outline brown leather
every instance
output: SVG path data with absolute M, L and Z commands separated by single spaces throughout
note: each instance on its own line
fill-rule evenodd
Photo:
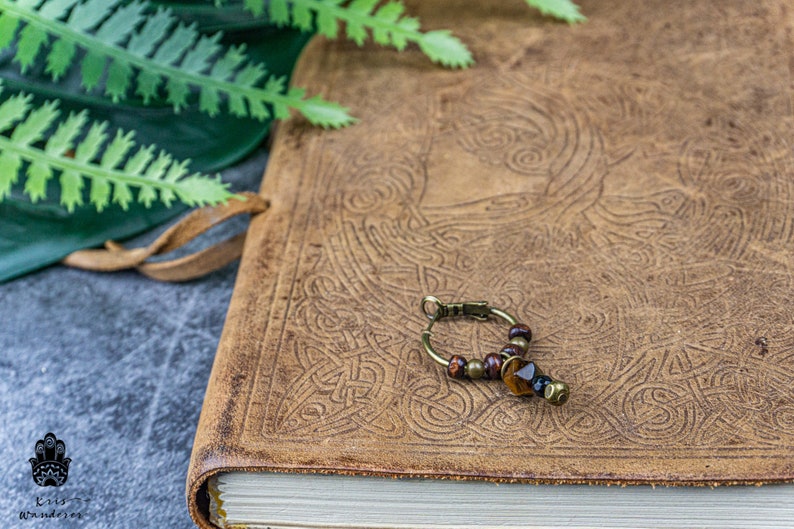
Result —
M 61 262 L 65 265 L 88 270 L 108 272 L 134 268 L 150 278 L 162 281 L 185 281 L 197 278 L 227 265 L 240 257 L 245 237 L 244 232 L 195 253 L 167 261 L 145 262 L 148 258 L 176 250 L 212 228 L 240 214 L 250 214 L 254 215 L 264 212 L 268 206 L 266 201 L 254 193 L 241 193 L 242 199 L 232 199 L 221 205 L 201 208 L 193 211 L 167 230 L 147 247 L 129 249 L 113 241 L 107 241 L 104 249 L 90 249 L 73 252 Z
M 523 2 L 425 1 L 409 6 L 428 28 L 449 27 L 471 47 L 478 64 L 468 71 L 449 71 L 433 66 L 415 48 L 403 54 L 370 46 L 314 39 L 300 61 L 293 83 L 349 106 L 361 123 L 340 131 L 319 130 L 296 118 L 280 125 L 261 193 L 273 203 L 267 217 L 253 220 L 201 416 L 188 477 L 188 497 L 195 522 L 208 527 L 197 500 L 207 476 L 229 469 L 427 476 L 537 482 L 711 484 L 794 480 L 794 296 L 794 163 L 790 73 L 792 12 L 788 1 L 581 1 L 590 22 L 573 27 L 533 17 Z M 424 353 L 419 340 L 427 321 L 418 306 L 427 293 L 448 301 L 485 299 L 531 325 L 534 335 L 528 355 L 546 371 L 571 384 L 571 401 L 558 409 L 537 398 L 515 398 L 500 381 L 454 381 Z M 434 345 L 440 352 L 480 358 L 504 344 L 505 323 L 445 320 L 434 325 Z

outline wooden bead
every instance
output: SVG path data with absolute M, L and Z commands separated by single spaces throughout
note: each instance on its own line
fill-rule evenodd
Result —
M 465 374 L 465 368 L 467 361 L 464 357 L 457 355 L 453 355 L 450 359 L 448 366 L 447 373 L 451 378 L 460 379 L 464 378 Z
M 520 337 L 524 338 L 527 342 L 531 342 L 532 333 L 530 327 L 526 325 L 521 323 L 517 323 L 510 328 L 509 333 L 509 339 L 512 340 L 513 338 Z
M 494 380 L 501 378 L 501 369 L 504 361 L 501 355 L 497 353 L 490 353 L 484 357 L 485 378 Z
M 516 356 L 522 356 L 525 352 L 517 345 L 511 343 L 507 343 L 501 350 L 501 353 L 505 353 L 507 357 Z

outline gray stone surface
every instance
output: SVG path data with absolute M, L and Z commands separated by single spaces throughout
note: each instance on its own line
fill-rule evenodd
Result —
M 0 471 L 0 525 L 5 527 L 118 528 L 141 527 L 194 528 L 187 512 L 184 493 L 188 462 L 207 381 L 238 268 L 236 263 L 200 279 L 184 284 L 161 284 L 132 272 L 97 274 L 57 266 L 0 286 Z M 29 458 L 34 457 L 35 442 L 51 431 L 66 442 L 66 456 L 71 458 L 68 480 L 62 487 L 39 487 L 33 482 Z M 223 176 L 238 190 L 257 189 L 267 156 L 262 151 Z M 242 219 L 209 233 L 196 247 L 228 236 L 246 226 Z M 81 513 L 82 519 L 20 519 L 20 512 L 53 513 Z M 145 244 L 164 228 L 130 243 Z M 66 505 L 47 504 L 46 500 L 67 500 Z

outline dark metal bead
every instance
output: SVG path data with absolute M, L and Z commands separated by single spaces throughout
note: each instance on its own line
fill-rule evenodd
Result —
M 544 399 L 546 386 L 552 382 L 551 376 L 544 375 L 535 376 L 532 380 L 532 388 L 535 394 L 540 397 Z
M 485 379 L 497 379 L 501 378 L 501 369 L 504 361 L 501 355 L 497 353 L 490 353 L 484 357 L 485 375 Z
M 546 386 L 544 398 L 553 405 L 560 406 L 568 401 L 570 393 L 569 387 L 566 383 L 559 381 L 554 381 Z
M 511 339 L 510 342 L 511 343 L 518 346 L 525 354 L 527 351 L 529 346 L 529 342 L 524 338 L 519 336 Z
M 478 359 L 472 359 L 467 362 L 465 368 L 465 373 L 468 378 L 474 379 L 478 379 L 484 376 L 485 371 L 484 362 Z
M 521 337 L 525 339 L 529 342 L 531 341 L 532 333 L 530 327 L 522 323 L 517 323 L 510 328 L 509 333 L 509 340 L 517 337 Z
M 465 368 L 467 361 L 463 356 L 455 355 L 450 358 L 447 371 L 448 375 L 452 378 L 460 379 L 464 378 L 465 374 Z

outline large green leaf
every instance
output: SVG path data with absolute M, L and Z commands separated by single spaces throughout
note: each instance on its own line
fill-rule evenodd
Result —
M 191 170 L 209 173 L 220 171 L 238 162 L 262 142 L 269 129 L 269 122 L 237 118 L 224 114 L 211 118 L 194 106 L 175 114 L 166 100 L 147 106 L 132 98 L 116 105 L 102 95 L 102 89 L 87 95 L 80 86 L 79 72 L 73 72 L 55 83 L 45 72 L 45 64 L 35 63 L 22 77 L 17 66 L 11 64 L 10 53 L 0 56 L 0 77 L 9 91 L 23 90 L 34 95 L 38 105 L 48 99 L 59 98 L 64 113 L 88 109 L 92 119 L 109 122 L 109 127 L 136 131 L 136 139 L 142 144 L 156 144 L 179 159 L 192 159 Z M 123 239 L 162 223 L 185 210 L 184 206 L 174 205 L 170 209 L 157 203 L 148 208 L 133 203 L 126 212 L 115 206 L 98 213 L 91 207 L 78 208 L 72 215 L 54 201 L 31 204 L 19 188 L 13 188 L 10 196 L 0 203 L 0 282 L 57 262 L 73 250 L 99 245 L 106 239 Z M 241 15 L 239 3 L 217 8 L 198 3 L 190 4 L 166 3 L 181 17 L 196 23 L 202 32 L 224 31 L 223 43 L 227 45 L 245 44 L 252 58 L 267 63 L 272 74 L 289 75 L 298 55 L 310 36 L 294 30 L 272 28 L 262 19 L 250 20 L 250 16 Z M 47 196 L 56 197 L 61 193 L 54 189 Z

